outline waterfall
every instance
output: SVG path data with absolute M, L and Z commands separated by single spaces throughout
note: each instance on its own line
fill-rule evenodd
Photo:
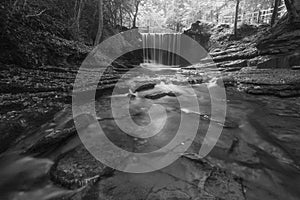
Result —
M 144 33 L 142 35 L 143 47 L 143 51 L 144 63 L 150 63 L 166 65 L 172 66 L 181 64 L 180 63 L 181 47 L 181 39 L 182 35 L 178 33 L 174 34 L 165 33 L 167 34 L 159 33 Z

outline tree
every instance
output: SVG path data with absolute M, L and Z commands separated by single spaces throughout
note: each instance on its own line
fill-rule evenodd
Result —
M 275 2 L 274 1 L 274 5 L 271 21 L 271 26 L 274 26 L 276 20 L 278 16 L 278 11 L 279 5 L 281 0 L 274 0 Z
M 299 0 L 285 0 L 285 2 L 289 15 L 289 19 L 291 23 L 300 22 L 300 4 Z
M 138 16 L 139 6 L 141 2 L 141 0 L 134 0 L 133 3 L 134 8 L 133 15 L 133 26 L 131 27 L 136 28 L 137 18 Z
M 94 44 L 95 46 L 99 44 L 102 36 L 103 28 L 103 0 L 97 0 L 99 1 L 98 4 L 99 15 L 98 26 L 98 30 Z
M 227 7 L 230 1 L 226 0 L 228 1 L 224 1 L 224 3 L 219 7 L 217 7 L 215 11 L 216 15 L 216 21 L 218 24 L 219 20 L 219 17 L 220 13 L 224 7 L 225 9 L 226 5 Z
M 79 39 L 80 35 L 80 20 L 84 4 L 83 0 L 79 0 L 79 2 L 76 0 L 75 8 L 75 10 L 77 6 L 78 7 L 75 19 L 76 31 L 76 37 L 78 37 Z
M 234 36 L 237 37 L 237 28 L 238 22 L 239 10 L 240 0 L 236 0 L 236 8 L 235 15 L 234 30 Z

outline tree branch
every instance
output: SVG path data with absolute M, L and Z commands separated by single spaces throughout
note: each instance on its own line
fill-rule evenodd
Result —
M 37 17 L 43 14 L 46 10 L 46 9 L 43 10 L 39 12 L 40 13 L 30 15 L 26 15 L 26 18 L 33 17 Z

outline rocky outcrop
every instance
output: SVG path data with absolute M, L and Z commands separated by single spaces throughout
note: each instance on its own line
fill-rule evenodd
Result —
M 299 66 L 300 64 L 300 51 L 292 54 L 276 56 L 272 55 L 270 56 L 266 56 L 264 60 L 262 60 L 257 63 L 257 67 L 260 69 L 273 69 L 286 68 L 290 69 L 296 66 Z
M 211 34 L 210 35 L 210 30 L 209 30 L 212 26 L 208 24 L 202 23 L 204 22 L 197 21 L 191 25 L 191 28 L 185 31 L 184 30 L 184 34 L 190 37 L 196 41 L 204 48 L 207 50 L 209 49 L 209 42 Z
M 300 31 L 299 29 L 293 30 L 286 29 L 283 33 L 271 34 L 265 37 L 261 40 L 259 42 L 257 46 L 261 55 L 266 55 L 266 54 L 270 55 L 275 54 L 287 54 L 291 52 L 294 52 L 300 49 Z
M 289 69 L 262 69 L 248 68 L 244 68 L 243 70 L 236 72 L 226 74 L 231 77 L 231 80 L 234 80 L 235 84 L 240 91 L 248 92 L 246 93 L 257 95 L 271 95 L 281 97 L 296 97 L 300 96 L 300 78 L 299 80 L 300 72 Z

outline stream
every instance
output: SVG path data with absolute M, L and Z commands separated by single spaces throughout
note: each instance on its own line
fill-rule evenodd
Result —
M 22 200 L 75 199 L 101 200 L 112 199 L 132 200 L 137 199 L 204 199 L 295 200 L 300 199 L 300 149 L 299 145 L 300 139 L 300 98 L 289 98 L 283 99 L 270 96 L 256 96 L 243 93 L 234 88 L 226 88 L 226 100 L 218 96 L 214 96 L 216 104 L 214 109 L 218 110 L 221 106 L 218 102 L 227 101 L 227 113 L 224 125 L 218 118 L 211 119 L 212 112 L 211 97 L 208 90 L 220 90 L 218 79 L 212 74 L 209 79 L 203 83 L 196 83 L 189 87 L 185 83 L 188 78 L 178 66 L 174 58 L 167 60 L 172 66 L 149 62 L 149 56 L 146 62 L 140 66 L 145 74 L 128 73 L 122 84 L 126 86 L 119 93 L 111 95 L 101 95 L 96 100 L 97 123 L 99 123 L 107 136 L 114 144 L 128 151 L 138 153 L 147 153 L 155 151 L 167 145 L 176 135 L 182 116 L 189 121 L 183 129 L 188 135 L 193 129 L 193 123 L 198 125 L 197 134 L 188 149 L 175 162 L 164 168 L 152 172 L 137 174 L 111 170 L 105 171 L 107 167 L 96 160 L 87 152 L 77 134 L 72 134 L 65 130 L 74 129 L 72 110 L 68 107 L 55 115 L 53 120 L 43 125 L 37 130 L 30 131 L 15 147 L 11 147 L 1 158 L 0 171 L 0 199 Z M 209 125 L 223 128 L 221 135 L 212 151 L 205 158 L 201 158 L 198 154 Z M 126 129 L 134 134 L 126 134 L 116 123 L 116 117 L 112 114 L 111 103 L 113 98 L 117 109 L 129 109 L 129 115 L 116 116 L 124 119 L 132 120 L 140 126 L 149 126 L 146 132 L 135 131 L 133 126 Z M 83 121 L 82 130 L 96 134 L 95 124 Z M 161 109 L 153 109 L 150 118 L 149 111 L 153 105 L 166 110 L 167 118 L 163 119 Z M 162 127 L 158 134 L 151 134 L 158 127 Z M 113 153 L 111 155 L 116 161 L 120 156 Z M 163 56 L 159 54 L 154 59 L 163 60 Z M 197 98 L 197 102 L 190 101 L 192 96 Z M 178 98 L 184 103 L 179 105 Z M 124 169 L 129 166 L 124 162 Z M 188 145 L 182 141 L 181 146 Z M 79 115 L 75 120 L 81 120 Z M 71 134 L 66 137 L 62 134 Z
M 133 98 L 128 94 L 122 94 L 118 96 L 103 96 L 97 100 L 96 108 L 100 123 L 110 139 L 123 148 L 135 152 L 150 152 L 158 149 L 167 144 L 174 136 L 182 115 L 187 115 L 190 124 L 199 123 L 198 133 L 192 145 L 182 157 L 168 167 L 154 172 L 143 174 L 133 174 L 121 172 L 115 172 L 113 176 L 99 181 L 87 193 L 95 199 L 194 199 L 198 197 L 220 197 L 225 195 L 225 199 L 299 199 L 300 195 L 298 183 L 300 182 L 299 155 L 299 148 L 297 144 L 300 140 L 299 131 L 299 108 L 300 102 L 298 98 L 285 99 L 263 96 L 253 96 L 238 92 L 234 89 L 227 89 L 227 114 L 222 135 L 211 153 L 203 160 L 196 157 L 210 122 L 211 104 L 207 87 L 218 87 L 217 83 L 200 84 L 192 85 L 198 99 L 200 114 L 193 111 L 195 105 L 181 108 L 173 94 L 181 95 L 187 102 L 190 94 L 185 85 L 177 85 L 162 82 L 154 87 L 140 91 Z M 39 158 L 12 156 L 1 161 L 1 177 L 2 199 L 52 199 L 59 196 L 73 194 L 75 190 L 66 190 L 50 181 L 48 172 L 53 163 L 58 156 L 81 145 L 80 141 L 76 135 L 71 140 L 56 149 L 45 154 L 45 158 Z M 117 126 L 111 116 L 110 105 L 111 98 L 117 98 L 121 108 L 124 100 L 131 98 L 130 111 L 133 119 L 137 124 L 144 125 L 150 123 L 147 111 L 153 104 L 163 106 L 166 110 L 168 115 L 165 126 L 159 134 L 147 139 L 140 139 L 124 134 Z M 59 120 L 50 125 L 55 129 L 65 128 L 71 119 L 71 112 L 68 108 L 57 115 Z M 50 124 L 46 124 L 24 141 L 20 148 L 28 143 L 37 141 L 47 133 Z M 242 183 L 238 183 L 231 175 L 215 173 L 213 165 L 242 179 Z M 152 118 L 152 123 L 160 123 L 160 115 L 156 114 L 157 120 Z M 215 126 L 221 126 L 216 119 L 211 125 Z M 220 187 L 224 181 L 229 185 Z M 200 115 L 200 122 L 195 116 Z M 227 190 L 233 190 L 229 194 Z M 167 72 L 172 74 L 178 72 Z

